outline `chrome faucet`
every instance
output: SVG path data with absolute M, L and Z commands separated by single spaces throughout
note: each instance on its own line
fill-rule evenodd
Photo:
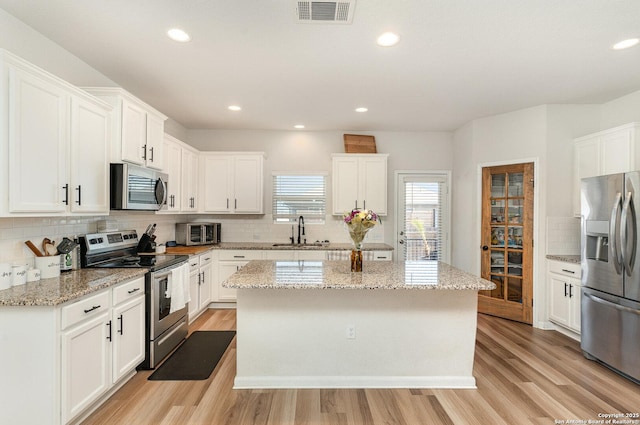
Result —
M 304 220 L 303 216 L 300 216 L 298 220 L 298 233 L 297 244 L 300 245 L 301 243 L 301 235 L 305 235 Z

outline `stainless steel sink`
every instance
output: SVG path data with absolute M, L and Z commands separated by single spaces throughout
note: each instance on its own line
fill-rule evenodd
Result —
M 275 243 L 271 245 L 274 247 L 290 247 L 296 249 L 310 248 L 319 247 L 323 247 L 327 245 L 328 244 L 318 243 L 297 244 L 285 243 Z

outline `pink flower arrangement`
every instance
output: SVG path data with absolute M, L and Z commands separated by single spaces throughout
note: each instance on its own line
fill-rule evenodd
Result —
M 368 231 L 381 221 L 377 214 L 370 210 L 353 209 L 350 213 L 344 215 L 343 219 L 348 229 L 350 236 L 353 241 L 356 250 L 362 250 L 362 242 Z

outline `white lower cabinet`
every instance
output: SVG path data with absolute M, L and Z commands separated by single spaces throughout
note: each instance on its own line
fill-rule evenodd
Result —
M 108 293 L 100 305 L 91 301 L 83 310 L 87 311 L 95 307 L 99 307 L 88 319 L 82 320 L 79 324 L 62 332 L 62 395 L 62 423 L 66 423 L 80 413 L 108 389 L 111 384 L 111 351 L 112 325 Z
M 145 311 L 144 278 L 138 278 L 113 289 L 112 339 L 113 345 L 113 359 L 112 382 L 116 383 L 125 375 L 136 368 L 145 358 Z
M 547 279 L 550 292 L 549 311 L 549 319 L 554 323 L 570 330 L 578 334 L 580 333 L 581 283 L 581 270 L 579 264 L 567 263 L 556 261 L 548 261 L 548 277 Z
M 208 251 L 199 255 L 194 255 L 189 258 L 190 272 L 190 289 L 189 316 L 189 320 L 192 321 L 207 308 L 212 299 L 212 281 L 213 255 L 211 251 Z
M 11 366 L 3 369 L 0 384 L 3 406 L 1 423 L 23 424 L 62 425 L 77 421 L 99 405 L 100 401 L 135 372 L 135 367 L 144 360 L 145 314 L 144 277 L 139 277 L 61 305 L 12 307 L 0 309 L 0 335 L 2 342 L 0 353 L 0 364 Z
M 263 252 L 259 250 L 221 250 L 219 253 L 219 258 L 217 270 L 218 297 L 217 301 L 222 302 L 236 302 L 237 290 L 234 288 L 225 288 L 221 285 L 227 278 L 237 271 L 238 271 L 251 260 L 259 260 L 263 259 Z

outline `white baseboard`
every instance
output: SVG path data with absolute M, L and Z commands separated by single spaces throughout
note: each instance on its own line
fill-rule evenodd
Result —
M 236 377 L 234 383 L 234 389 L 281 389 L 322 388 L 429 388 L 452 389 L 477 389 L 474 376 L 363 376 L 272 376 L 266 377 L 262 376 L 246 377 Z

